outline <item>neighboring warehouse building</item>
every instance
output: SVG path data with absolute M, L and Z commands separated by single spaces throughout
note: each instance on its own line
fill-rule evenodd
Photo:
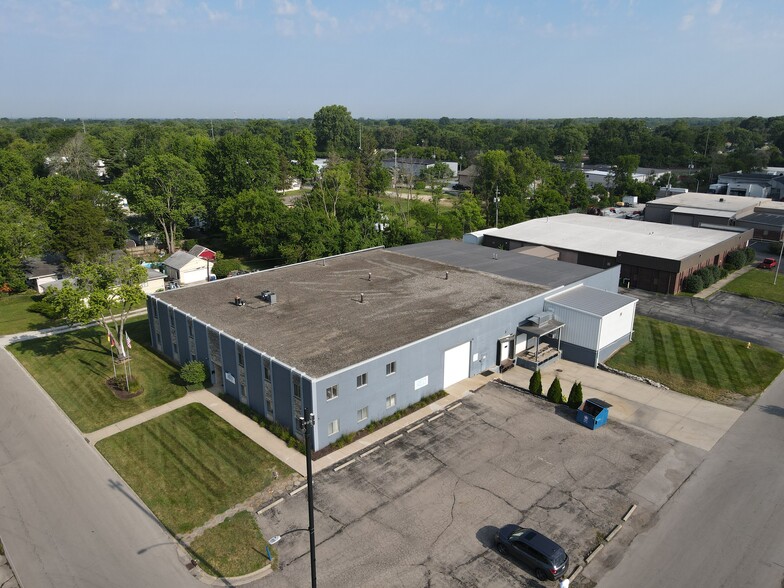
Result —
M 684 192 L 649 201 L 646 205 L 644 213 L 644 221 L 698 227 L 706 224 L 713 225 L 732 226 L 738 218 L 751 214 L 757 206 L 772 202 L 768 199 L 693 192 Z
M 781 171 L 775 170 L 774 171 L 746 173 L 739 171 L 725 173 L 719 175 L 716 183 L 709 186 L 709 193 L 723 194 L 746 197 L 769 198 L 779 201 L 782 197 L 784 186 L 784 175 Z
M 747 246 L 752 234 L 750 229 L 740 232 L 628 221 L 621 219 L 579 214 L 569 214 L 552 217 L 536 219 L 499 229 L 484 230 L 481 235 L 469 234 L 464 237 L 465 242 L 480 242 L 485 246 L 497 249 L 513 250 L 524 246 L 539 245 L 559 251 L 559 260 L 593 267 L 606 268 L 620 264 L 620 282 L 629 287 L 674 294 L 681 292 L 682 280 L 697 270 L 708 265 L 721 264 L 728 253 Z
M 594 366 L 631 339 L 636 299 L 617 294 L 619 268 L 597 269 L 450 241 L 437 241 L 388 250 L 379 248 L 249 274 L 148 297 L 148 314 L 154 347 L 179 364 L 198 358 L 208 366 L 213 386 L 300 435 L 295 423 L 304 410 L 312 410 L 316 417 L 314 449 L 321 449 L 339 438 L 472 375 L 517 363 L 539 366 L 562 355 Z
M 750 229 L 754 231 L 753 238 L 767 240 L 781 240 L 784 236 L 784 203 L 765 198 L 697 193 L 690 192 L 673 195 L 648 202 L 645 207 L 644 220 L 660 223 L 697 227 L 714 228 L 721 226 L 734 227 L 740 231 Z

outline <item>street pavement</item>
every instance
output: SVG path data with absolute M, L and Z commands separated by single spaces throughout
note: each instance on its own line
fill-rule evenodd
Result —
M 784 374 L 779 376 L 757 402 L 743 414 L 717 444 L 692 476 L 663 508 L 656 525 L 636 538 L 617 567 L 608 573 L 599 584 L 599 588 L 654 587 L 743 587 L 778 588 L 784 585 L 784 426 Z
M 0 350 L 0 531 L 5 550 L 21 586 L 29 588 L 110 587 L 126 588 L 151 586 L 188 587 L 201 585 L 189 573 L 178 555 L 177 546 L 142 502 L 93 448 L 84 439 L 46 394 L 5 349 Z

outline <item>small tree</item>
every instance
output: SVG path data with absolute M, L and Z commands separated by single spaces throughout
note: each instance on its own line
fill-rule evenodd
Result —
M 729 271 L 734 271 L 744 266 L 746 262 L 746 256 L 744 250 L 736 250 L 729 252 L 725 258 L 724 265 Z
M 754 262 L 756 257 L 756 253 L 755 249 L 751 247 L 747 247 L 745 250 L 746 259 L 746 263 L 748 264 Z
M 570 391 L 569 396 L 567 403 L 570 408 L 576 409 L 580 407 L 583 401 L 582 387 L 581 382 L 575 382 L 572 386 Z
M 543 390 L 541 374 L 539 370 L 536 370 L 532 375 L 529 382 L 529 390 L 532 394 L 537 396 L 541 395 Z
M 558 404 L 561 404 L 563 400 L 562 389 L 559 378 L 556 376 L 549 388 L 547 394 L 547 399 L 551 402 Z
M 197 360 L 186 362 L 180 369 L 180 376 L 187 384 L 200 384 L 204 382 L 206 378 L 206 369 L 204 363 Z

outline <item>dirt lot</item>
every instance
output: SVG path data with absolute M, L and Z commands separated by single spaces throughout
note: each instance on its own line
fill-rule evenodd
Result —
M 560 543 L 571 557 L 571 571 L 616 524 L 634 501 L 629 494 L 675 442 L 612 421 L 594 432 L 577 424 L 571 411 L 498 384 L 490 384 L 463 401 L 463 405 L 396 439 L 338 472 L 327 470 L 315 476 L 316 531 L 319 586 L 540 586 L 532 571 L 500 556 L 491 546 L 496 529 L 509 522 L 534 527 Z M 309 580 L 308 533 L 295 531 L 277 545 L 282 569 L 258 582 L 266 586 L 305 586 Z M 307 492 L 299 493 L 258 517 L 265 537 L 307 526 Z

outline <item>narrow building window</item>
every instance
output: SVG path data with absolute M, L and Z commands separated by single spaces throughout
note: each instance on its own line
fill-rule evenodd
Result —
M 393 374 L 396 373 L 396 362 L 394 361 L 387 364 L 386 365 L 386 375 L 388 376 Z
M 362 408 L 357 411 L 357 422 L 361 422 L 368 419 L 368 408 L 367 406 Z
M 363 374 L 358 375 L 356 380 L 357 382 L 357 388 L 359 388 L 363 387 L 367 385 L 368 379 L 367 373 L 363 373 Z
M 326 396 L 327 400 L 331 400 L 337 397 L 338 397 L 338 385 L 334 385 L 329 387 L 326 389 Z
M 386 407 L 387 409 L 392 408 L 396 406 L 396 395 L 392 395 L 387 397 L 386 400 Z
M 340 429 L 339 424 L 339 419 L 334 419 L 336 420 L 331 421 L 328 426 L 328 436 L 331 436 L 339 433 Z

